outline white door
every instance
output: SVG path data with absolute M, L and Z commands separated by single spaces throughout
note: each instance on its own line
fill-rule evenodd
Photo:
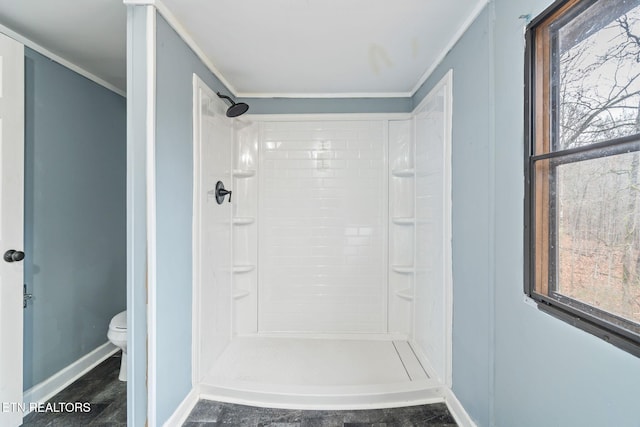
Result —
M 0 33 L 0 258 L 0 327 L 0 414 L 0 425 L 8 427 L 19 426 L 22 422 L 22 413 L 21 409 L 23 390 L 23 263 L 21 259 L 23 247 L 23 197 L 24 119 L 24 60 L 23 45 Z

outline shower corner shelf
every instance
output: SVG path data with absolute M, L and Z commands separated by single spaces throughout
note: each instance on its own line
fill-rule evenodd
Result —
M 412 225 L 415 223 L 415 219 L 412 217 L 394 217 L 392 220 L 394 224 L 401 225 Z
M 406 289 L 399 291 L 395 292 L 395 295 L 398 297 L 408 301 L 412 301 L 414 299 L 411 289 Z
M 396 169 L 392 170 L 392 175 L 396 177 L 411 177 L 415 176 L 415 169 L 411 168 L 406 168 L 408 169 Z
M 246 178 L 255 176 L 256 172 L 256 170 L 242 169 L 234 169 L 232 173 L 234 178 Z
M 234 217 L 233 220 L 233 224 L 236 225 L 247 225 L 252 224 L 255 220 L 255 218 L 253 217 Z
M 411 274 L 415 272 L 415 268 L 413 266 L 409 265 L 392 265 L 391 267 L 394 272 L 404 274 Z
M 245 290 L 241 290 L 234 292 L 233 297 L 235 300 L 241 299 L 250 295 L 250 292 Z
M 255 265 L 234 265 L 233 268 L 233 273 L 246 273 L 251 271 L 255 269 Z

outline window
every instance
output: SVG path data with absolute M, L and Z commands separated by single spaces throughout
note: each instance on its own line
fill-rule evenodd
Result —
M 554 4 L 528 26 L 526 62 L 525 233 L 525 292 L 535 300 L 540 308 L 640 357 L 640 0 L 565 0 Z

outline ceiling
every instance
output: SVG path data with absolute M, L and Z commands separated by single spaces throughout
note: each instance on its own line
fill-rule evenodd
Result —
M 372 97 L 411 96 L 476 15 L 487 0 L 163 0 L 160 9 L 171 23 L 184 29 L 183 35 L 197 46 L 204 59 L 228 85 L 234 95 L 246 97 L 342 97 L 361 96 Z M 51 52 L 124 92 L 126 85 L 126 9 L 120 0 L 92 0 L 79 7 L 74 0 L 0 0 L 0 23 Z
M 82 7 L 78 7 L 78 2 L 73 0 L 0 0 L 0 24 L 6 27 L 63 59 L 83 69 L 102 80 L 123 91 L 126 87 L 126 7 L 118 0 L 97 0 L 83 1 Z

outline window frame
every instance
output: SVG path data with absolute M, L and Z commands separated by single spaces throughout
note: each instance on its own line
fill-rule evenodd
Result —
M 640 134 L 632 135 L 578 147 L 554 151 L 552 147 L 552 127 L 557 125 L 551 110 L 553 93 L 550 82 L 552 77 L 552 59 L 549 27 L 557 22 L 577 14 L 600 0 L 558 0 L 527 25 L 525 36 L 525 83 L 524 104 L 525 108 L 524 193 L 524 293 L 536 302 L 539 309 L 578 328 L 594 335 L 640 358 L 640 335 L 621 326 L 621 322 L 630 322 L 611 313 L 560 294 L 548 288 L 553 284 L 549 277 L 555 258 L 554 250 L 550 249 L 550 233 L 554 230 L 550 205 L 553 199 L 549 195 L 555 166 L 587 159 L 601 158 L 640 150 Z M 536 251 L 541 251 L 541 262 L 536 257 Z M 537 162 L 546 162 L 547 166 L 536 166 Z

